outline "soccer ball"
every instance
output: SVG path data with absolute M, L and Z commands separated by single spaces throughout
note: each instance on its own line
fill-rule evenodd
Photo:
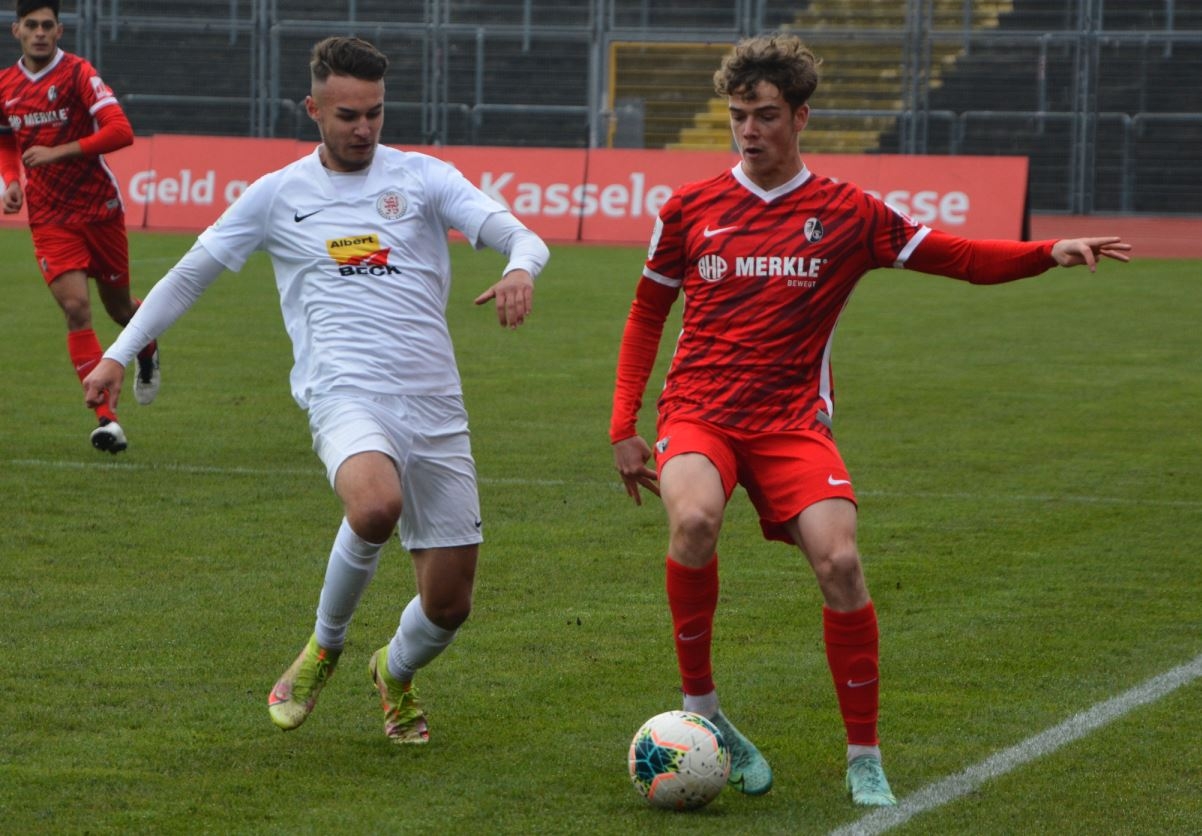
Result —
M 703 807 L 715 798 L 726 783 L 730 772 L 730 755 L 720 731 L 708 720 L 697 714 L 676 710 L 659 714 L 646 721 L 634 736 L 629 749 L 629 773 L 635 789 L 653 806 L 666 809 L 687 810 Z

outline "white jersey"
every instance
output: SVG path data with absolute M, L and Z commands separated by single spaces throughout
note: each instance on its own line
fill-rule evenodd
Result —
M 411 395 L 460 395 L 461 385 L 445 316 L 451 276 L 447 231 L 455 228 L 475 247 L 486 218 L 506 208 L 477 189 L 451 165 L 426 155 L 378 146 L 369 169 L 352 194 L 335 187 L 317 152 L 258 180 L 198 239 L 201 246 L 227 269 L 237 272 L 256 249 L 266 251 L 273 264 L 285 326 L 293 345 L 292 393 L 298 404 L 307 409 L 313 392 L 351 391 Z

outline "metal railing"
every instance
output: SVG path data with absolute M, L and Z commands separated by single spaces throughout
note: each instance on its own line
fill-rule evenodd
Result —
M 421 61 L 401 85 L 390 82 L 390 106 L 413 131 L 413 142 L 491 144 L 499 124 L 521 132 L 532 116 L 540 120 L 539 145 L 605 145 L 614 114 L 609 95 L 609 45 L 615 41 L 726 43 L 782 24 L 806 5 L 782 0 L 736 0 L 723 4 L 698 1 L 696 23 L 685 26 L 653 0 L 565 0 L 562 9 L 547 0 L 509 0 L 499 24 L 473 20 L 453 0 L 428 0 L 401 8 L 376 0 L 331 0 L 320 12 L 325 20 L 302 19 L 291 4 L 277 0 L 202 0 L 154 5 L 134 0 L 78 0 L 75 13 L 63 13 L 70 48 L 90 58 L 105 73 L 139 59 L 152 41 L 179 41 L 174 59 L 192 58 L 198 67 L 191 89 L 167 91 L 158 76 L 166 60 L 128 70 L 125 85 L 114 85 L 125 104 L 147 110 L 137 129 L 170 132 L 152 119 L 156 109 L 186 108 L 201 114 L 222 133 L 264 137 L 314 135 L 299 103 L 307 86 L 301 49 L 331 32 L 402 42 Z M 1171 129 L 1196 129 L 1202 116 L 1190 112 L 1160 113 L 1145 106 L 1152 83 L 1144 79 L 1124 113 L 1100 110 L 1101 58 L 1110 47 L 1132 51 L 1132 75 L 1146 74 L 1148 66 L 1202 48 L 1202 30 L 1179 28 L 1190 9 L 1170 0 L 1148 5 L 1155 25 L 1138 29 L 1106 28 L 1132 7 L 1126 0 L 1077 0 L 1063 8 L 1063 28 L 1046 31 L 973 28 L 973 2 L 962 0 L 958 16 L 936 12 L 935 0 L 897 0 L 905 22 L 895 29 L 824 28 L 820 37 L 824 46 L 866 42 L 901 46 L 900 109 L 872 113 L 896 120 L 896 150 L 905 153 L 951 153 L 984 147 L 977 130 L 1020 118 L 1033 132 L 1055 130 L 1055 149 L 1045 143 L 1028 153 L 1057 184 L 1039 200 L 1064 195 L 1054 208 L 1066 211 L 1140 211 L 1147 188 L 1182 188 L 1184 211 L 1202 213 L 1197 163 L 1186 159 L 1183 183 L 1148 183 L 1148 155 L 1161 152 L 1170 166 L 1181 149 L 1167 141 L 1157 150 L 1156 137 Z M 1021 47 L 1036 67 L 1026 87 L 1004 78 L 997 81 L 1025 99 L 1019 108 L 947 111 L 936 94 L 935 47 L 953 46 L 966 56 Z M 552 101 L 544 92 L 564 89 L 559 66 L 546 78 L 506 88 L 502 97 L 492 80 L 517 56 L 528 58 L 549 44 L 570 44 L 577 57 L 570 81 L 574 88 Z M 236 79 L 220 75 L 228 62 L 202 53 L 221 43 L 239 67 Z M 1021 142 L 1007 132 L 1006 141 L 1016 148 Z

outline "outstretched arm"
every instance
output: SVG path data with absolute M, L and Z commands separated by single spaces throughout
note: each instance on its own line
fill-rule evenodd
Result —
M 495 299 L 498 321 L 502 327 L 516 328 L 523 323 L 532 309 L 534 279 L 549 260 L 550 253 L 543 241 L 509 212 L 498 212 L 489 216 L 482 226 L 479 235 L 479 242 L 504 254 L 510 259 L 500 280 L 475 299 L 475 304 L 480 305 Z
M 133 317 L 93 370 L 83 381 L 85 403 L 90 409 L 106 401 L 117 407 L 125 367 L 142 347 L 162 333 L 186 311 L 225 268 L 197 242 L 188 253 L 151 289 Z
M 977 284 L 994 284 L 1008 282 L 1041 274 L 1057 265 L 1066 266 L 1088 264 L 1092 271 L 1096 266 L 1098 254 L 1128 262 L 1131 247 L 1116 237 L 1051 240 L 1034 242 L 962 238 L 932 229 L 915 248 L 903 265 L 908 269 L 964 280 Z

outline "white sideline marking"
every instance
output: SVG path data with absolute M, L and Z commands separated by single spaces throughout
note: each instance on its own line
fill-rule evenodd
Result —
M 158 463 L 150 464 L 116 461 L 85 462 L 79 461 L 56 461 L 33 459 L 13 459 L 0 463 L 9 467 L 24 467 L 66 470 L 95 470 L 160 471 L 211 475 L 260 476 L 313 476 L 324 478 L 323 466 L 315 460 L 313 468 L 271 468 L 221 467 L 172 463 Z M 860 497 L 953 500 L 1034 503 L 1060 502 L 1074 504 L 1159 507 L 1168 508 L 1202 508 L 1202 500 L 1179 500 L 1070 495 L 985 495 L 959 492 L 951 493 L 884 491 L 857 491 Z M 480 483 L 525 486 L 559 486 L 575 484 L 591 484 L 593 480 L 532 479 L 516 477 L 479 477 Z M 616 491 L 623 489 L 615 474 L 606 485 Z
M 1195 659 L 1147 681 L 1118 696 L 1094 706 L 1045 731 L 966 769 L 960 773 L 938 781 L 901 800 L 896 807 L 879 809 L 850 824 L 832 831 L 831 836 L 871 836 L 908 822 L 913 817 L 951 802 L 973 791 L 987 781 L 1001 776 L 1026 763 L 1053 752 L 1126 714 L 1137 707 L 1159 700 L 1177 689 L 1202 677 L 1202 654 Z
M 148 465 L 136 463 L 110 462 L 52 461 L 31 459 L 8 460 L 4 465 L 65 470 L 106 470 L 140 472 L 152 472 L 156 471 L 210 475 L 261 476 L 311 476 L 324 481 L 325 475 L 323 466 L 316 459 L 312 468 L 266 468 L 222 467 L 168 463 L 160 463 Z M 540 480 L 536 479 L 479 477 L 478 481 L 487 484 L 505 484 L 535 486 L 555 486 L 573 484 L 565 480 Z

